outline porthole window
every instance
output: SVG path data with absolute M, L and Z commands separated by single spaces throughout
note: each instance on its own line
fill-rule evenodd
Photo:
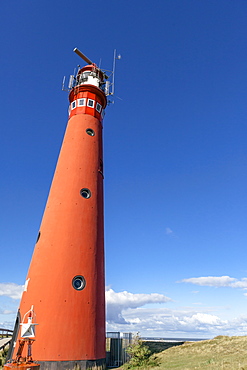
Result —
M 88 199 L 91 197 L 91 191 L 89 189 L 85 188 L 84 188 L 80 190 L 80 194 L 83 198 Z
M 36 243 L 39 241 L 40 237 L 40 233 L 39 231 L 37 238 Z
M 100 113 L 101 111 L 101 107 L 102 109 L 101 103 L 100 105 L 97 101 L 96 106 L 96 111 Z
M 85 106 L 86 104 L 86 99 L 84 98 L 79 99 L 77 100 L 78 104 L 78 106 Z
M 76 108 L 76 101 L 73 101 L 71 104 L 71 108 L 72 110 Z
M 100 162 L 99 170 L 103 175 L 103 162 L 101 159 Z
M 84 277 L 80 275 L 78 275 L 74 277 L 72 281 L 72 285 L 74 289 L 78 290 L 82 290 L 84 289 L 86 285 L 86 281 Z
M 86 133 L 91 136 L 94 136 L 95 134 L 94 130 L 90 128 L 88 128 L 87 130 L 86 128 Z
M 95 101 L 91 99 L 88 99 L 87 106 L 93 108 L 94 108 Z

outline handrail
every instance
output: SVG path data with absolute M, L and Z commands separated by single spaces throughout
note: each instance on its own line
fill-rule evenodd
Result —
M 4 328 L 0 328 L 0 338 L 11 337 L 13 334 L 13 330 L 8 329 Z

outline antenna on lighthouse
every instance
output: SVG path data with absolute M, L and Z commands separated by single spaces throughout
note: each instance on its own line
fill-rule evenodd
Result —
M 73 51 L 87 63 L 90 64 L 94 64 L 91 60 L 84 55 L 78 48 L 74 48 Z
M 62 87 L 62 91 L 70 91 L 78 84 L 92 84 L 98 86 L 102 90 L 103 90 L 106 96 L 113 96 L 115 91 L 115 78 L 116 60 L 121 59 L 121 55 L 116 53 L 116 49 L 114 50 L 113 65 L 112 70 L 101 69 L 94 63 L 84 54 L 77 48 L 74 48 L 73 51 L 88 64 L 91 65 L 91 71 L 89 74 L 86 70 L 84 74 L 78 65 L 78 72 L 74 71 L 74 74 L 69 76 L 68 88 L 65 88 L 65 77 L 63 78 Z M 113 101 L 108 101 L 108 103 L 113 103 Z M 88 70 L 89 65 L 85 67 Z M 98 78 L 98 82 L 96 81 Z
M 96 68 L 97 69 L 103 73 L 104 79 L 108 79 L 109 78 L 102 69 L 101 69 L 93 62 L 81 52 L 78 48 L 74 48 L 73 51 L 87 63 L 90 64 L 94 65 Z
M 120 55 L 116 56 L 116 48 L 114 51 L 113 64 L 112 79 L 112 84 L 111 82 L 112 87 L 112 91 L 111 91 L 110 95 L 114 95 L 114 94 L 115 86 L 114 88 L 115 82 L 115 72 L 116 64 L 116 60 L 120 60 L 121 59 L 121 55 L 119 54 Z

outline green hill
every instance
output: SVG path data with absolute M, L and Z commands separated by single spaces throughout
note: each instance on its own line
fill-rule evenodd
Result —
M 235 337 L 219 336 L 211 340 L 207 340 L 196 342 L 186 342 L 179 346 L 172 347 L 161 352 L 155 354 L 161 364 L 157 367 L 153 367 L 149 369 L 156 370 L 174 369 L 181 370 L 201 369 L 220 370 L 247 370 L 247 336 Z

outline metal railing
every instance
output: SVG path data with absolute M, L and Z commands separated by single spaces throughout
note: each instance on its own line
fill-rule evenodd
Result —
M 11 341 L 12 340 L 13 330 L 6 329 L 4 328 L 0 328 L 0 351 L 4 350 Z
M 13 330 L 2 328 L 0 328 L 0 338 L 3 338 L 12 337 L 13 333 Z
M 108 332 L 106 334 L 106 364 L 108 368 L 118 367 L 122 365 L 129 360 L 129 356 L 127 352 L 127 347 L 131 344 L 132 338 L 132 333 L 109 332 Z
M 127 348 L 128 348 L 132 341 L 132 333 L 108 332 L 106 334 L 106 363 L 108 368 L 118 367 L 122 365 L 127 362 L 130 358 L 127 352 Z M 1 349 L 3 349 L 11 340 L 13 334 L 13 330 L 5 329 L 0 327 L 0 339 L 9 338 L 9 341 L 3 341 L 6 343 L 1 343 Z

